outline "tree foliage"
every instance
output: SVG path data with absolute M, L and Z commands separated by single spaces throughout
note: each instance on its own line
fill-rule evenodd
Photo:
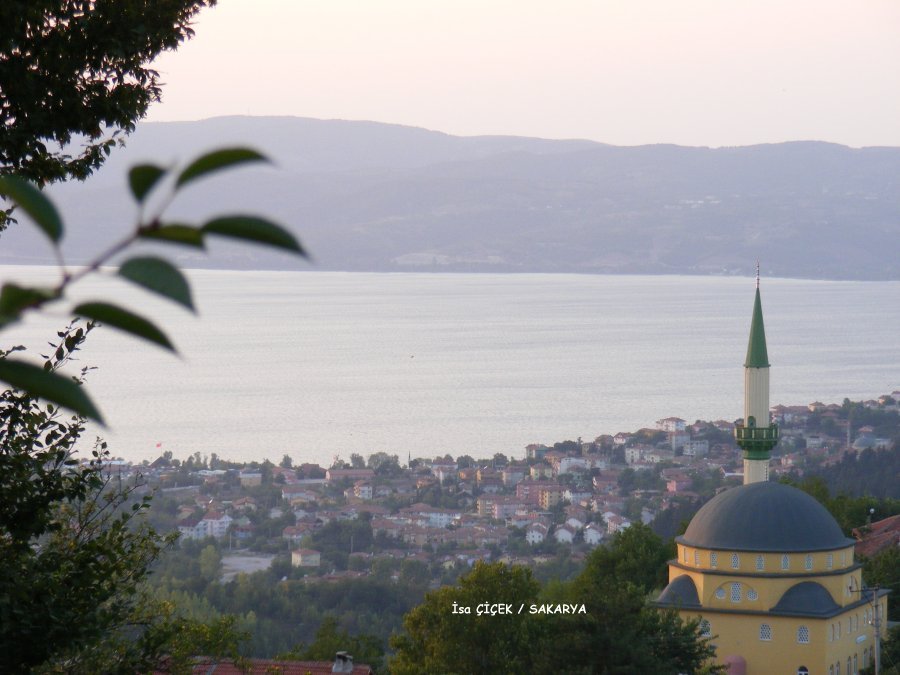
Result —
M 84 418 L 65 416 L 54 406 L 43 406 L 27 393 L 9 389 L 0 395 L 0 621 L 0 672 L 16 672 L 44 664 L 58 654 L 76 652 L 78 647 L 123 628 L 135 602 L 138 586 L 168 540 L 140 523 L 140 514 L 147 506 L 147 500 L 131 501 L 137 486 L 110 486 L 111 478 L 103 469 L 108 456 L 105 444 L 97 444 L 87 465 L 79 463 L 73 454 L 84 431 Z M 73 325 L 59 335 L 60 343 L 47 363 L 50 371 L 62 367 L 78 349 L 87 332 Z
M 633 533 L 615 536 L 610 547 L 593 552 L 584 571 L 571 583 L 551 582 L 542 588 L 525 568 L 479 563 L 454 587 L 446 587 L 427 595 L 424 602 L 404 617 L 404 632 L 391 640 L 397 654 L 391 664 L 392 673 L 626 673 L 641 672 L 669 674 L 717 670 L 708 663 L 715 652 L 707 639 L 701 637 L 697 621 L 683 622 L 674 612 L 661 612 L 647 604 L 648 591 L 659 585 L 659 568 L 668 555 L 666 545 L 646 528 L 636 525 Z M 512 615 L 477 615 L 477 607 L 483 603 L 500 603 L 512 605 Z M 586 612 L 542 613 L 531 609 L 542 605 L 584 607 Z M 459 607 L 471 607 L 471 614 L 457 612 Z
M 519 567 L 507 567 L 501 563 L 478 562 L 456 587 L 446 587 L 428 594 L 424 602 L 409 613 L 404 620 L 405 633 L 394 637 L 391 642 L 397 654 L 391 665 L 391 672 L 399 674 L 442 673 L 513 673 L 534 672 L 530 666 L 540 623 L 528 612 L 493 616 L 489 613 L 478 617 L 478 607 L 485 603 L 509 603 L 517 610 L 522 605 L 528 606 L 537 601 L 540 586 L 532 578 L 529 570 Z M 455 612 L 460 607 L 471 609 L 471 615 Z
M 4 0 L 0 8 L 0 175 L 14 173 L 41 185 L 71 178 L 83 179 L 99 166 L 123 134 L 130 133 L 152 103 L 161 99 L 160 76 L 149 64 L 164 51 L 173 50 L 193 35 L 191 21 L 203 7 L 215 5 L 217 0 L 120 0 L 114 3 L 91 0 Z M 0 212 L 0 229 L 5 228 L 8 211 Z

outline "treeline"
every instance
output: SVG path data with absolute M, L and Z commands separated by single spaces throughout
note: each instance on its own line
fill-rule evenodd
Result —
M 697 622 L 682 622 L 673 612 L 661 612 L 647 603 L 647 596 L 663 585 L 670 548 L 645 526 L 637 524 L 615 535 L 608 547 L 601 547 L 592 552 L 583 571 L 571 582 L 538 582 L 527 568 L 480 562 L 456 585 L 433 591 L 403 619 L 403 632 L 390 640 L 395 653 L 390 662 L 391 672 L 400 675 L 426 672 L 561 673 L 640 672 L 666 674 L 702 672 L 714 651 L 709 640 L 701 636 Z
M 812 466 L 807 470 L 807 474 L 821 479 L 831 493 L 844 494 L 856 497 L 869 496 L 881 499 L 900 500 L 900 446 L 890 450 L 880 450 L 866 449 L 860 452 L 847 452 L 839 463 L 826 466 Z

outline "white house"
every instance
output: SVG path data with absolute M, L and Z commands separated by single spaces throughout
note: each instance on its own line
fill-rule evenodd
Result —
M 690 440 L 683 445 L 683 455 L 689 457 L 702 457 L 708 455 L 709 449 L 709 442 L 706 440 Z
M 297 549 L 292 552 L 292 565 L 298 567 L 318 567 L 320 564 L 320 552 L 315 550 L 307 549 Z
M 686 426 L 686 421 L 680 418 L 674 417 L 668 417 L 656 421 L 656 428 L 659 430 L 669 432 L 680 432 L 685 430 Z
M 604 533 L 600 526 L 595 523 L 590 523 L 584 528 L 583 535 L 585 543 L 591 546 L 595 546 L 601 543 L 604 537 Z
M 532 545 L 538 544 L 543 542 L 547 536 L 548 530 L 547 526 L 542 523 L 536 522 L 529 525 L 526 529 L 526 534 L 525 536 L 526 542 Z
M 231 516 L 214 511 L 208 511 L 200 522 L 200 525 L 205 524 L 207 535 L 216 538 L 221 538 L 225 536 L 232 521 Z
M 576 532 L 575 532 L 574 528 L 564 524 L 556 528 L 553 535 L 557 542 L 562 543 L 571 544 L 574 540 Z

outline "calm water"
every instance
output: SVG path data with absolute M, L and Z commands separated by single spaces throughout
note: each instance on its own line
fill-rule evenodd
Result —
M 180 349 L 180 359 L 106 329 L 96 333 L 82 352 L 82 363 L 100 367 L 90 376 L 89 389 L 113 426 L 104 433 L 114 453 L 133 460 L 155 457 L 160 446 L 180 456 L 195 452 L 245 460 L 269 458 L 277 462 L 287 452 L 297 461 L 329 462 L 333 456 L 385 451 L 402 455 L 523 453 L 524 445 L 638 429 L 670 414 L 689 419 L 737 418 L 742 412 L 742 370 L 753 298 L 753 280 L 735 278 L 544 275 L 318 273 L 199 271 L 192 273 L 200 319 L 106 279 L 93 281 L 78 292 L 80 298 L 118 298 L 157 319 Z M 834 282 L 763 279 L 763 301 L 772 373 L 772 404 L 869 398 L 900 388 L 900 282 Z M 2 335 L 3 344 L 23 343 L 38 351 L 66 319 L 61 315 L 52 320 L 31 321 Z M 6 267 L 3 279 L 53 279 L 50 269 Z

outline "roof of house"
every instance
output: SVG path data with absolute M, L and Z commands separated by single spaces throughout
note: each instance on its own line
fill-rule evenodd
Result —
M 334 664 L 329 661 L 292 661 L 257 659 L 247 659 L 240 665 L 230 661 L 219 661 L 208 659 L 199 659 L 192 668 L 193 675 L 331 675 Z M 351 673 L 355 675 L 372 675 L 373 671 L 370 666 L 363 664 L 354 664 Z
M 875 522 L 865 527 L 853 529 L 853 534 L 858 540 L 855 549 L 858 554 L 869 557 L 873 556 L 888 548 L 900 546 L 900 513 Z

